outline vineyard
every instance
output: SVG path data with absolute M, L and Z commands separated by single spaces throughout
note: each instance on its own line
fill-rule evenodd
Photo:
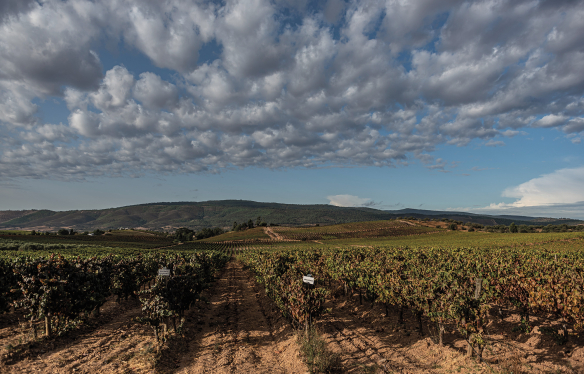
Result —
M 55 244 L 61 245 L 65 244 L 72 245 L 98 245 L 110 247 L 146 249 L 158 248 L 173 245 L 173 241 L 170 237 L 151 235 L 97 235 L 93 236 L 85 235 L 59 236 L 51 235 L 52 236 L 36 235 L 20 235 L 16 236 L 10 235 L 0 235 L 0 239 L 10 240 L 14 239 L 31 243 L 31 245 L 36 244 L 46 245 Z
M 392 220 L 390 221 L 381 221 L 344 224 L 319 227 L 301 228 L 279 227 L 273 228 L 273 231 L 281 236 L 285 239 L 306 241 L 307 240 L 366 238 L 406 236 L 437 232 L 437 230 L 432 228 L 410 224 L 406 222 Z
M 395 220 L 308 228 L 270 227 L 276 238 L 260 228 L 198 241 L 179 243 L 144 235 L 146 247 L 122 235 L 106 240 L 21 240 L 24 234 L 0 238 L 0 372 L 56 371 L 73 372 L 263 372 L 302 373 L 315 369 L 304 365 L 296 340 L 296 332 L 315 327 L 331 350 L 340 357 L 340 372 L 496 372 L 583 372 L 584 364 L 584 236 L 580 233 L 503 234 L 452 232 Z M 131 244 L 127 247 L 108 246 L 108 241 L 120 242 L 119 237 Z M 307 274 L 314 278 L 314 287 L 302 282 Z M 149 241 L 164 245 L 148 248 Z
M 121 258 L 112 256 L 84 259 L 80 258 L 68 259 L 60 255 L 34 258 L 26 257 L 3 258 L 0 263 L 0 272 L 2 279 L 0 286 L 0 311 L 7 312 L 11 308 L 23 310 L 29 319 L 33 336 L 37 337 L 38 322 L 43 320 L 46 337 L 66 331 L 70 326 L 81 323 L 92 314 L 99 314 L 100 308 L 111 295 L 119 301 L 140 295 L 145 314 L 144 321 L 155 327 L 159 325 L 162 317 L 181 317 L 184 310 L 192 304 L 201 291 L 211 282 L 213 273 L 225 265 L 227 256 L 211 252 L 199 252 L 190 256 L 174 255 L 137 256 L 130 258 Z M 157 270 L 162 267 L 168 268 L 171 274 L 166 280 L 157 275 Z

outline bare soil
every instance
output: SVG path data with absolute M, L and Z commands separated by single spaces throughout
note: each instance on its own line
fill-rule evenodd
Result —
M 386 307 L 363 300 L 362 306 L 357 292 L 344 297 L 344 289 L 338 286 L 333 293 L 334 298 L 326 303 L 333 310 L 315 325 L 328 343 L 330 349 L 341 355 L 344 373 L 459 373 L 584 373 L 584 338 L 570 335 L 568 342 L 562 345 L 558 344 L 553 337 L 539 332 L 540 327 L 558 325 L 557 320 L 531 317 L 531 323 L 535 328 L 528 334 L 513 331 L 520 323 L 519 315 L 513 311 L 504 310 L 502 318 L 494 312 L 486 328 L 488 344 L 483 353 L 483 363 L 475 357 L 471 358 L 466 357 L 467 343 L 461 334 L 455 331 L 455 326 L 448 326 L 444 338 L 444 346 L 438 346 L 438 332 L 436 326 L 429 320 L 423 319 L 422 335 L 419 330 L 417 320 L 410 312 L 405 311 L 403 324 L 398 323 L 399 309 L 389 307 L 386 314 Z
M 42 336 L 43 331 L 39 331 L 39 338 L 34 340 L 28 322 L 24 322 L 21 316 L 7 325 L 2 324 L 0 331 L 0 373 L 67 373 L 146 372 L 142 369 L 150 367 L 138 361 L 152 351 L 151 332 L 143 326 L 132 321 L 141 314 L 138 300 L 128 300 L 120 304 L 110 301 L 103 306 L 101 316 L 93 319 L 85 325 L 60 337 L 47 338 Z
M 14 313 L 0 316 L 0 373 L 270 373 L 308 373 L 307 369 L 300 357 L 295 334 L 287 321 L 283 319 L 272 303 L 241 264 L 231 261 L 206 296 L 208 302 L 200 301 L 186 315 L 181 334 L 171 333 L 163 346 L 157 350 L 152 329 L 136 322 L 135 318 L 141 315 L 140 302 L 134 299 L 120 304 L 110 301 L 103 307 L 100 317 L 96 317 L 79 329 L 71 331 L 60 337 L 48 338 L 41 336 L 44 332 L 39 330 L 39 338 L 34 340 L 29 325 L 22 314 Z
M 307 369 L 300 358 L 294 331 L 275 309 L 272 302 L 267 299 L 248 272 L 243 270 L 243 264 L 232 261 L 227 266 L 222 277 L 218 280 L 209 304 L 197 320 L 201 327 L 190 337 L 188 351 L 180 357 L 177 373 L 306 373 Z

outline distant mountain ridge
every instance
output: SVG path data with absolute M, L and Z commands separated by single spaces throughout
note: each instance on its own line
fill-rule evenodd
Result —
M 486 225 L 509 224 L 513 222 L 519 224 L 547 224 L 578 224 L 584 221 L 549 219 L 519 216 L 493 216 L 459 212 L 404 209 L 391 211 L 362 207 L 340 207 L 323 204 L 308 205 L 269 203 L 240 200 L 222 200 L 199 202 L 171 202 L 151 203 L 99 210 L 80 210 L 62 211 L 40 210 L 12 211 L 0 211 L 0 229 L 21 229 L 52 230 L 60 228 L 72 228 L 78 230 L 104 229 L 124 227 L 156 229 L 170 229 L 180 227 L 199 229 L 205 227 L 231 227 L 234 222 L 246 222 L 251 218 L 254 222 L 259 215 L 267 223 L 281 224 L 285 225 L 330 224 L 391 219 L 399 217 L 432 218 L 446 218 L 466 222 L 472 222 Z

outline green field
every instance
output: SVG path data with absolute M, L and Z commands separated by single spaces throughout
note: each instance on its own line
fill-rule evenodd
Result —
M 260 227 L 237 232 L 231 231 L 215 237 L 178 244 L 173 237 L 143 231 L 123 230 L 114 230 L 104 235 L 91 236 L 87 235 L 30 235 L 30 232 L 16 231 L 0 231 L 0 250 L 3 256 L 25 255 L 36 256 L 52 253 L 61 253 L 65 255 L 88 257 L 112 254 L 133 256 L 137 254 L 163 251 L 184 252 L 216 250 L 232 254 L 256 248 L 274 250 L 287 248 L 301 250 L 310 248 L 368 247 L 395 248 L 399 247 L 420 248 L 480 248 L 487 249 L 506 248 L 543 249 L 555 252 L 584 250 L 584 232 L 546 233 L 501 233 L 454 231 L 425 226 L 416 221 L 387 220 L 362 222 L 325 226 L 316 226 L 300 228 L 286 227 L 271 227 L 274 233 L 279 235 L 285 240 L 274 240 Z
M 578 251 L 584 249 L 584 232 L 546 233 L 499 233 L 455 231 L 426 227 L 415 221 L 408 223 L 396 220 L 386 220 L 300 228 L 286 227 L 270 227 L 273 232 L 281 236 L 284 240 L 274 240 L 265 232 L 265 228 L 261 227 L 235 232 L 230 232 L 206 239 L 179 244 L 170 236 L 157 235 L 143 231 L 115 230 L 104 235 L 89 236 L 85 235 L 60 236 L 56 235 L 32 235 L 28 232 L 14 231 L 0 231 L 0 250 L 3 255 L 36 255 L 56 252 L 69 255 L 100 256 L 110 253 L 131 255 L 139 253 L 162 251 L 182 251 L 216 250 L 233 253 L 254 248 L 278 249 L 285 248 L 372 247 L 447 248 L 523 248 L 527 251 L 531 248 L 543 248 L 553 251 Z

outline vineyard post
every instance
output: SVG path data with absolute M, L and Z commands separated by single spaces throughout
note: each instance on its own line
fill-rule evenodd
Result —
M 474 295 L 475 300 L 479 300 L 482 289 L 482 283 L 483 279 L 481 278 L 477 278 L 475 281 L 475 297 Z
M 439 345 L 441 346 L 445 345 L 443 343 L 443 338 L 445 330 L 444 326 L 442 322 L 442 320 L 441 318 L 439 324 L 438 322 L 439 334 Z
M 49 314 L 45 316 L 45 324 L 46 336 L 49 337 L 51 336 L 51 319 L 50 314 Z
M 170 276 L 170 269 L 163 267 L 164 268 L 158 270 L 158 275 L 163 277 L 164 280 L 165 278 L 165 288 L 169 287 L 168 286 L 168 279 Z M 164 338 L 167 334 L 167 322 L 169 321 L 165 321 L 163 324 L 163 336 Z
M 34 323 L 35 316 L 31 317 L 30 324 L 32 329 L 34 341 L 35 340 L 37 339 L 37 334 L 36 326 Z
M 314 287 L 314 277 L 310 273 L 305 276 L 303 276 L 303 286 L 309 289 L 313 289 Z M 308 336 L 308 334 L 309 329 L 311 322 L 311 314 L 310 309 L 305 323 L 305 331 Z
M 475 281 L 475 290 L 474 299 L 479 302 L 481 292 L 482 290 L 482 285 L 483 279 L 481 278 L 476 278 Z M 476 334 L 472 333 L 471 333 L 468 338 L 467 355 L 468 357 L 472 357 L 473 353 L 472 341 Z M 482 357 L 482 347 L 479 347 L 478 356 L 480 360 Z M 479 317 L 478 326 L 480 329 L 481 325 L 480 316 L 477 317 Z

